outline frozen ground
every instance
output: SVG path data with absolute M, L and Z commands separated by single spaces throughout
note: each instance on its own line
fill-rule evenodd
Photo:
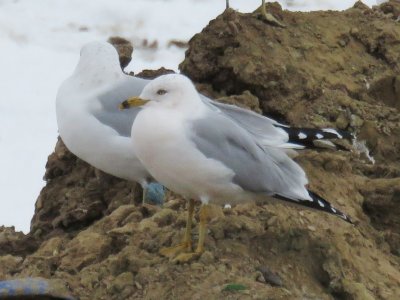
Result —
M 131 40 L 136 47 L 133 64 L 128 66 L 128 70 L 139 71 L 144 68 L 151 69 L 163 66 L 177 70 L 177 65 L 184 59 L 184 50 L 168 46 L 168 42 L 172 39 L 187 41 L 190 37 L 201 30 L 209 21 L 222 12 L 225 7 L 225 0 L 116 0 L 112 1 L 102 0 L 81 1 L 77 0 L 0 0 L 0 178 L 0 225 L 14 226 L 19 230 L 28 231 L 36 199 L 44 183 L 42 179 L 45 169 L 47 157 L 53 150 L 57 136 L 57 128 L 55 119 L 54 102 L 58 86 L 73 70 L 79 56 L 79 50 L 83 44 L 95 40 L 106 40 L 109 36 L 118 35 Z M 283 6 L 292 10 L 343 9 L 351 6 L 354 1 L 281 0 Z M 261 0 L 231 0 L 231 6 L 241 11 L 252 11 L 260 4 Z M 149 49 L 142 46 L 145 39 L 150 43 L 158 41 L 158 49 Z M 365 4 L 372 5 L 376 4 L 375 0 L 367 0 Z

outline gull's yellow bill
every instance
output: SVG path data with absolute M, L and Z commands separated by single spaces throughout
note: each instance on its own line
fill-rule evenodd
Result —
M 128 98 L 128 99 L 124 101 L 119 105 L 119 109 L 121 110 L 128 109 L 132 107 L 137 107 L 142 106 L 151 100 L 146 100 L 136 96 L 134 97 Z

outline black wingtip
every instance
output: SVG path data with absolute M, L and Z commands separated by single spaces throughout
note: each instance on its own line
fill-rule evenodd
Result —
M 354 135 L 347 131 L 337 129 L 329 128 L 318 129 L 316 128 L 307 128 L 293 127 L 277 126 L 286 131 L 289 137 L 289 142 L 302 145 L 308 147 L 315 148 L 314 141 L 319 140 L 344 139 L 345 139 L 351 142 L 355 139 Z
M 308 190 L 309 196 L 313 199 L 312 203 L 315 203 L 316 207 L 314 208 L 317 209 L 322 210 L 335 215 L 339 217 L 349 223 L 354 224 L 349 216 L 334 207 L 327 201 L 315 193 Z
M 344 213 L 334 207 L 327 201 L 315 193 L 310 191 L 308 191 L 310 196 L 312 200 L 291 199 L 278 195 L 274 195 L 275 198 L 303 206 L 322 211 L 338 216 L 338 217 L 347 222 L 354 225 L 354 224 L 350 217 Z

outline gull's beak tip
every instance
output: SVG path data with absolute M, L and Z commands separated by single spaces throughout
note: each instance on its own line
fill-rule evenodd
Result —
M 129 108 L 130 107 L 128 101 L 127 100 L 123 101 L 123 102 L 119 104 L 119 108 L 121 111 Z

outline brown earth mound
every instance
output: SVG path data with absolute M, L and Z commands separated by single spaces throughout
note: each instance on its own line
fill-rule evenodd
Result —
M 293 126 L 334 127 L 354 132 L 360 140 L 365 140 L 375 164 L 357 151 L 303 150 L 296 159 L 305 168 L 310 180 L 310 188 L 353 217 L 357 225 L 352 226 L 333 216 L 278 204 L 243 204 L 228 210 L 216 207 L 210 224 L 205 253 L 196 262 L 176 266 L 158 254 L 158 249 L 178 242 L 182 236 L 185 222 L 185 201 L 171 194 L 163 208 L 140 204 L 140 190 L 137 185 L 100 173 L 70 153 L 60 140 L 49 158 L 45 177 L 48 182 L 37 201 L 30 234 L 26 236 L 7 228 L 0 228 L 0 279 L 34 276 L 63 279 L 73 294 L 81 299 L 358 299 L 400 299 L 400 44 L 399 1 L 392 1 L 372 10 L 359 2 L 351 9 L 341 12 L 326 11 L 306 13 L 282 11 L 278 4 L 270 4 L 269 9 L 286 28 L 276 27 L 266 22 L 257 14 L 242 14 L 228 9 L 191 40 L 181 70 L 199 84 L 198 88 L 205 94 L 261 112 Z

